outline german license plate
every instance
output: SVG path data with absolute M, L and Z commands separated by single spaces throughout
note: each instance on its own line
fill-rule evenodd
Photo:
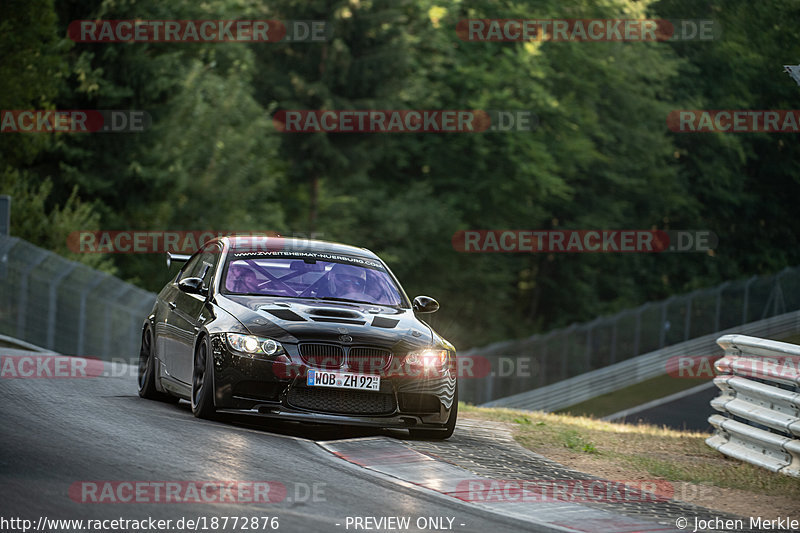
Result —
M 309 370 L 307 377 L 307 386 L 313 386 L 359 390 L 363 390 L 378 391 L 380 387 L 380 376 L 337 372 L 314 370 Z

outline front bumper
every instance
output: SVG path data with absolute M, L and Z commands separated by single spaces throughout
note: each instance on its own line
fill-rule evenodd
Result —
M 257 359 L 231 351 L 221 335 L 213 335 L 212 342 L 216 412 L 274 418 L 303 422 L 391 428 L 405 428 L 444 429 L 452 408 L 457 384 L 454 364 L 440 371 L 432 371 L 411 375 L 396 372 L 396 368 L 377 373 L 381 378 L 380 391 L 375 393 L 355 392 L 347 390 L 306 386 L 307 371 L 311 368 L 300 356 L 296 345 L 284 344 L 287 353 L 271 359 Z M 364 407 L 366 402 L 359 403 L 359 397 L 371 401 L 378 397 L 379 408 Z

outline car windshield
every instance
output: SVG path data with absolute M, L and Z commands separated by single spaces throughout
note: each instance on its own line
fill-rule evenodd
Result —
M 351 261 L 328 261 L 305 257 L 262 257 L 257 254 L 247 255 L 235 254 L 227 262 L 223 284 L 224 293 L 322 299 L 348 301 L 399 307 L 403 305 L 401 292 L 383 266 L 376 261 L 355 259 Z

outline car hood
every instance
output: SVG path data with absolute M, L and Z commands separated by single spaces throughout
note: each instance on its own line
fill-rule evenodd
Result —
M 440 344 L 441 340 L 428 325 L 418 319 L 412 309 L 400 309 L 381 305 L 326 301 L 310 299 L 293 299 L 256 296 L 227 295 L 218 299 L 218 304 L 238 319 L 251 334 L 273 338 L 281 342 L 320 341 L 356 345 L 367 345 L 384 347 L 399 352 Z

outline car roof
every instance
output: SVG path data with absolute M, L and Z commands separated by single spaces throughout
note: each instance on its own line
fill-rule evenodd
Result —
M 331 253 L 346 255 L 355 257 L 381 260 L 378 256 L 368 249 L 339 243 L 295 237 L 285 237 L 250 235 L 231 235 L 219 239 L 227 242 L 231 249 L 235 251 L 260 250 L 274 250 Z

